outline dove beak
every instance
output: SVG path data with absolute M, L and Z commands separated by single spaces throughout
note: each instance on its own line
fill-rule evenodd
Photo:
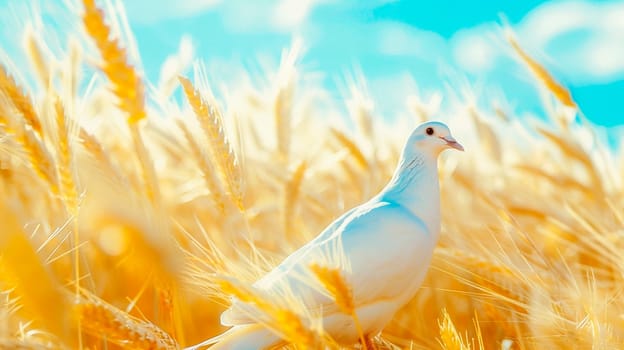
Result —
M 448 137 L 441 137 L 446 143 L 448 147 L 456 149 L 460 151 L 464 151 L 464 147 L 453 138 L 450 136 L 446 136 Z

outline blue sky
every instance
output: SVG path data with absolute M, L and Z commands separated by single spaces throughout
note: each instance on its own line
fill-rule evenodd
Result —
M 126 0 L 125 4 L 129 21 L 138 43 L 145 72 L 152 81 L 157 81 L 160 68 L 167 56 L 177 51 L 182 38 L 186 36 L 187 49 L 207 62 L 211 72 L 226 80 L 234 67 L 244 67 L 250 71 L 259 70 L 263 61 L 278 61 L 282 50 L 290 46 L 294 36 L 302 39 L 306 50 L 301 63 L 304 70 L 322 73 L 324 85 L 340 99 L 339 88 L 347 75 L 360 72 L 366 77 L 369 90 L 382 112 L 405 108 L 402 92 L 416 89 L 422 94 L 440 90 L 446 100 L 445 85 L 468 84 L 476 88 L 486 104 L 496 96 L 504 96 L 515 114 L 544 113 L 532 77 L 513 55 L 501 37 L 501 13 L 514 30 L 522 46 L 549 69 L 570 90 L 586 116 L 596 124 L 608 126 L 624 125 L 624 1 L 429 1 L 353 0 Z M 22 0 L 0 0 L 0 10 L 12 5 Z M 4 29 L 2 36 L 12 35 Z
M 500 36 L 501 13 L 516 32 L 522 45 L 549 68 L 562 83 L 568 86 L 587 117 L 595 123 L 608 126 L 624 124 L 624 20 L 624 1 L 483 1 L 479 2 L 453 1 L 324 0 L 274 1 L 206 0 L 185 2 L 134 0 L 128 3 L 128 17 L 138 39 L 148 73 L 155 77 L 158 65 L 167 54 L 177 49 L 180 38 L 186 33 L 190 34 L 198 56 L 204 59 L 253 66 L 259 57 L 278 59 L 282 48 L 287 47 L 294 35 L 300 36 L 305 44 L 306 52 L 302 62 L 304 68 L 326 73 L 326 85 L 333 85 L 356 67 L 363 73 L 373 96 L 394 105 L 401 104 L 385 94 L 390 87 L 410 89 L 417 87 L 422 94 L 440 89 L 445 85 L 465 81 L 484 90 L 504 95 L 518 114 L 528 112 L 541 113 L 541 103 L 532 78 L 510 53 Z

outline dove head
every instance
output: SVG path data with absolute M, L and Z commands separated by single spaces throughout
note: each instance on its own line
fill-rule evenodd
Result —
M 430 121 L 419 125 L 412 133 L 408 139 L 392 179 L 382 192 L 381 197 L 389 202 L 398 203 L 409 210 L 424 222 L 433 237 L 437 237 L 440 227 L 440 200 L 437 161 L 438 156 L 442 151 L 451 148 L 463 151 L 463 147 L 453 138 L 449 129 L 445 124 L 440 122 Z
M 422 124 L 414 130 L 408 140 L 405 152 L 417 152 L 436 157 L 443 151 L 446 149 L 452 148 L 457 150 L 464 151 L 464 147 L 454 139 L 448 127 L 443 123 L 435 121 L 430 121 Z

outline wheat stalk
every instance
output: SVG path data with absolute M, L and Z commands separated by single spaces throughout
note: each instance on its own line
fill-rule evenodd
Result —
M 12 77 L 8 73 L 5 66 L 0 64 L 0 90 L 10 99 L 13 104 L 22 115 L 26 124 L 30 126 L 40 137 L 42 133 L 42 127 L 37 114 L 30 98 L 27 94 L 25 94 Z
M 291 129 L 291 115 L 293 92 L 292 86 L 288 85 L 279 88 L 275 99 L 274 108 L 274 112 L 276 129 L 278 154 L 287 162 L 289 157 L 291 137 L 292 130 Z
M 161 197 L 158 179 L 151 157 L 144 142 L 142 134 L 138 124 L 136 123 L 130 123 L 129 126 L 135 151 L 141 167 L 141 173 L 143 176 L 143 183 L 145 187 L 146 197 L 157 207 L 160 205 Z
M 458 333 L 452 321 L 450 316 L 444 308 L 442 314 L 442 319 L 439 323 L 440 336 L 441 342 L 442 347 L 446 350 L 469 350 L 472 348 L 469 346 L 464 344 L 464 341 Z
M 142 81 L 134 68 L 127 63 L 127 59 L 126 50 L 121 48 L 117 40 L 112 38 L 111 30 L 104 20 L 105 17 L 103 11 L 97 7 L 94 0 L 83 0 L 85 11 L 83 15 L 83 22 L 86 30 L 93 40 L 102 56 L 103 62 L 100 68 L 105 74 L 113 85 L 113 92 L 119 100 L 119 108 L 128 114 L 128 120 L 129 124 L 133 124 L 145 118 L 146 116 L 145 107 L 144 86 Z
M 544 67 L 525 52 L 511 34 L 507 34 L 507 40 L 514 50 L 539 81 L 541 81 L 552 94 L 562 103 L 567 106 L 576 108 L 577 106 L 568 90 L 562 85 L 557 82 L 553 77 Z
M 75 293 L 76 297 L 79 297 L 81 272 L 80 265 L 80 237 L 78 217 L 79 205 L 78 201 L 77 176 L 75 172 L 75 154 L 73 146 L 77 130 L 73 120 L 67 116 L 61 100 L 58 97 L 54 103 L 54 108 L 56 117 L 58 144 L 57 156 L 58 155 L 57 169 L 60 176 L 61 195 L 67 211 L 71 214 L 71 218 L 73 225 L 73 256 Z M 81 327 L 80 321 L 77 322 L 79 346 L 82 346 Z
M 351 155 L 356 161 L 357 164 L 364 170 L 369 169 L 369 164 L 367 158 L 353 140 L 346 135 L 346 134 L 339 130 L 332 128 L 331 131 L 332 134 L 340 144 L 348 150 Z
M 278 331 L 286 340 L 294 344 L 301 345 L 308 347 L 314 347 L 317 343 L 317 338 L 315 334 L 303 324 L 299 316 L 290 310 L 278 307 L 260 297 L 252 289 L 233 282 L 228 280 L 219 280 L 220 289 L 226 294 L 232 295 L 242 302 L 255 306 L 265 314 L 269 319 L 267 326 Z
M 113 92 L 119 100 L 119 108 L 128 114 L 128 124 L 131 134 L 134 147 L 141 166 L 146 195 L 149 200 L 157 205 L 160 203 L 160 191 L 154 166 L 139 129 L 138 122 L 146 117 L 145 106 L 144 87 L 143 83 L 135 69 L 127 63 L 126 51 L 120 47 L 117 40 L 111 38 L 111 30 L 105 22 L 102 10 L 97 7 L 94 0 L 83 0 L 85 11 L 83 18 L 83 22 L 87 31 L 98 48 L 104 62 L 100 68 L 106 75 L 113 86 Z
M 36 342 L 26 340 L 12 339 L 0 339 L 0 349 L 23 350 L 52 350 L 62 348 L 62 344 L 54 344 L 46 343 L 40 344 Z
M 591 183 L 594 187 L 593 189 L 598 191 L 598 195 L 604 194 L 604 190 L 602 187 L 602 183 L 600 175 L 596 171 L 595 167 L 591 158 L 578 144 L 573 141 L 573 138 L 561 136 L 542 128 L 537 128 L 537 131 L 549 140 L 558 146 L 563 153 L 569 157 L 578 161 L 584 166 L 591 178 Z
M 74 171 L 75 163 L 73 148 L 71 142 L 75 136 L 69 132 L 74 129 L 72 123 L 71 119 L 66 116 L 64 107 L 61 101 L 57 99 L 54 104 L 57 128 L 58 148 L 58 156 L 57 169 L 60 176 L 61 193 L 64 202 L 69 212 L 75 216 L 78 210 L 78 198 Z
M 0 107 L 0 130 L 2 134 L 0 142 L 9 144 L 8 148 L 3 150 L 8 157 L 4 157 L 3 161 L 9 161 L 14 152 L 20 158 L 24 152 L 27 159 L 27 163 L 38 177 L 50 186 L 50 189 L 53 194 L 58 194 L 58 190 L 57 175 L 54 168 L 54 161 L 44 142 L 38 138 L 32 128 L 26 126 L 23 121 L 18 121 L 18 130 L 15 129 L 11 120 L 7 118 L 9 113 L 6 109 Z M 18 152 L 13 149 L 15 146 L 19 147 Z
M 339 269 L 334 269 L 321 266 L 317 264 L 311 264 L 310 269 L 326 290 L 331 294 L 340 310 L 344 313 L 351 316 L 354 320 L 355 326 L 362 345 L 365 350 L 368 348 L 369 344 L 363 333 L 361 325 L 356 310 L 351 289 L 343 277 Z
M 50 68 L 48 65 L 49 58 L 46 58 L 38 41 L 31 28 L 30 30 L 25 31 L 23 40 L 26 53 L 36 74 L 39 79 L 41 84 L 44 88 L 48 87 L 50 79 L 52 78 Z
M 21 131 L 21 135 L 17 137 L 18 142 L 23 146 L 28 155 L 28 158 L 31 166 L 38 176 L 46 182 L 53 194 L 59 194 L 58 178 L 53 158 L 44 143 L 38 137 L 32 129 L 25 127 Z
M 79 135 L 80 141 L 85 150 L 97 161 L 99 167 L 105 167 L 108 172 L 112 174 L 116 179 L 121 179 L 121 174 L 119 169 L 112 163 L 108 153 L 104 148 L 97 138 L 82 127 L 79 127 Z
M 178 343 L 168 334 L 150 322 L 142 321 L 117 308 L 91 295 L 76 306 L 77 312 L 82 323 L 84 331 L 88 334 L 98 339 L 118 345 L 124 349 L 167 350 L 179 349 Z
M 201 127 L 205 134 L 208 141 L 210 153 L 213 160 L 221 181 L 226 192 L 241 211 L 243 211 L 244 207 L 240 185 L 241 179 L 239 164 L 237 158 L 225 133 L 221 116 L 217 109 L 209 104 L 202 98 L 200 93 L 192 84 L 189 80 L 183 77 L 178 77 L 189 103 L 193 109 Z
M 0 257 L 0 278 L 12 288 L 15 288 L 21 304 L 35 322 L 59 337 L 62 342 L 73 345 L 74 341 L 70 335 L 75 326 L 72 313 L 68 312 L 71 308 L 69 301 L 61 287 L 42 263 L 25 233 L 13 214 L 3 201 L 0 201 Z
M 300 195 L 302 182 L 308 166 L 306 161 L 302 161 L 295 169 L 288 180 L 285 187 L 285 191 L 283 209 L 284 227 L 286 235 L 289 235 L 293 227 L 292 220 L 293 222 L 294 210 Z
M 594 196 L 595 194 L 590 186 L 582 183 L 575 179 L 569 176 L 560 174 L 550 173 L 541 168 L 533 166 L 523 165 L 517 165 L 513 168 L 529 175 L 541 178 L 549 182 L 554 188 L 561 187 L 566 188 L 570 190 L 576 190 L 581 192 L 588 196 Z
M 57 170 L 60 176 L 61 195 L 67 211 L 71 214 L 73 223 L 73 241 L 74 247 L 73 256 L 75 289 L 76 297 L 78 297 L 80 288 L 80 240 L 78 220 L 78 198 L 74 170 L 75 162 L 73 148 L 71 143 L 74 139 L 74 134 L 70 133 L 70 130 L 76 130 L 71 126 L 72 121 L 66 116 L 64 107 L 57 96 L 54 106 L 56 120 L 58 144 L 58 154 Z M 82 346 L 82 340 L 79 334 L 79 345 Z M 79 333 L 82 325 L 78 324 Z
M 172 338 L 176 340 L 177 343 L 184 343 L 184 326 L 181 313 L 178 286 L 173 279 L 161 279 L 157 283 L 157 289 L 159 310 L 164 319 L 161 323 L 164 323 L 163 329 L 167 334 L 171 334 Z
M 206 184 L 211 194 L 213 201 L 221 213 L 224 213 L 225 204 L 223 199 L 222 190 L 218 182 L 219 180 L 215 176 L 214 168 L 207 156 L 203 152 L 194 135 L 190 131 L 184 122 L 180 120 L 177 121 L 178 126 L 183 133 L 187 141 L 192 153 L 199 165 L 203 175 Z

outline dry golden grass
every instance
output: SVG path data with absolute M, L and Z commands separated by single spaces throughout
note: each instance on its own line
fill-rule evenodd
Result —
M 178 88 L 186 97 L 149 104 L 140 69 L 130 65 L 125 42 L 113 36 L 116 16 L 105 16 L 93 0 L 84 0 L 84 11 L 74 16 L 83 33 L 60 33 L 68 38 L 67 52 L 59 57 L 47 57 L 35 33 L 26 32 L 26 48 L 34 67 L 18 66 L 22 71 L 10 71 L 16 62 L 0 63 L 0 348 L 31 349 L 174 349 L 200 342 L 223 331 L 218 318 L 233 296 L 249 301 L 265 314 L 258 320 L 300 347 L 337 348 L 312 311 L 307 314 L 293 294 L 281 302 L 248 286 L 347 209 L 361 203 L 381 188 L 392 174 L 404 136 L 427 112 L 418 106 L 420 117 L 404 117 L 394 121 L 377 120 L 369 101 L 353 87 L 349 116 L 330 106 L 314 88 L 304 85 L 293 51 L 285 55 L 269 94 L 260 89 L 236 89 L 222 102 L 203 92 L 209 81 L 180 79 Z M 624 167 L 621 149 L 605 147 L 590 124 L 559 124 L 559 116 L 547 115 L 541 120 L 522 120 L 496 110 L 481 109 L 468 103 L 445 119 L 468 151 L 440 159 L 443 230 L 430 272 L 422 288 L 373 342 L 380 349 L 624 349 Z M 312 275 L 347 313 L 354 314 L 348 286 L 338 265 L 319 264 Z M 562 105 L 576 107 L 569 93 L 511 38 L 513 50 Z M 354 119 L 358 127 L 350 131 L 328 115 Z M 93 63 L 106 80 L 96 80 L 85 90 Z M 33 77 L 40 87 L 30 87 L 15 77 Z

